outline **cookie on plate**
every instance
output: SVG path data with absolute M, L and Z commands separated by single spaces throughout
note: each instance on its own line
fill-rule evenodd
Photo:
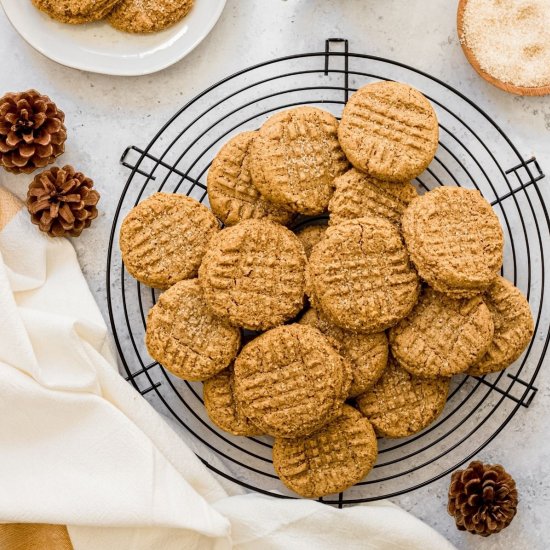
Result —
M 409 203 L 419 195 L 416 189 L 410 182 L 386 182 L 367 175 L 355 169 L 352 169 L 335 179 L 335 190 L 328 207 L 330 216 L 328 224 L 333 225 L 353 219 L 367 217 L 382 217 L 397 225 L 400 225 L 402 216 Z
M 351 367 L 333 348 L 328 341 L 318 330 L 305 325 L 291 324 L 273 329 L 257 337 L 243 348 L 234 363 L 234 378 L 235 396 L 243 413 L 256 426 L 269 435 L 277 437 L 293 437 L 305 436 L 317 430 L 341 414 L 351 381 Z
M 499 220 L 490 205 L 478 191 L 455 187 L 444 186 L 435 189 L 413 200 L 404 213 L 402 220 L 402 232 L 412 261 L 423 279 L 436 290 L 459 297 L 466 297 L 481 293 L 495 280 L 503 262 L 503 235 Z
M 33 5 L 43 12 L 59 22 L 73 24 L 82 24 L 98 20 L 103 18 L 117 5 L 120 0 L 32 0 Z
M 487 351 L 480 360 L 466 372 L 471 375 L 481 375 L 499 371 L 510 365 L 520 356 L 531 340 L 534 330 L 534 323 L 528 301 L 519 289 L 510 282 L 499 276 L 484 295 L 484 299 L 493 316 L 495 328 L 494 337 Z
M 307 226 L 303 227 L 296 231 L 296 235 L 302 244 L 307 258 L 309 258 L 312 250 L 315 245 L 322 239 L 325 233 L 327 228 L 326 224 L 315 223 Z
M 391 355 L 387 367 L 377 384 L 370 390 L 356 399 L 360 412 L 369 419 L 378 435 L 382 437 L 397 438 L 410 436 L 424 429 L 440 415 L 444 408 L 449 390 L 450 378 L 425 379 L 412 375 L 398 365 Z
M 342 329 L 330 323 L 319 314 L 314 308 L 310 308 L 302 317 L 299 322 L 316 328 L 329 338 L 335 349 L 346 359 L 350 362 L 352 369 L 352 383 L 347 397 L 355 397 L 365 392 L 375 384 L 382 374 L 386 366 L 388 358 L 388 341 L 385 333 L 361 334 Z
M 209 379 L 205 380 L 203 387 L 203 399 L 205 407 L 209 417 L 214 424 L 223 430 L 234 435 L 241 436 L 255 436 L 262 435 L 261 430 L 254 426 L 243 414 L 235 400 L 234 393 L 234 377 L 232 369 L 225 369 Z
M 312 251 L 307 270 L 307 292 L 312 304 L 330 322 L 342 328 L 358 332 L 369 333 L 380 332 L 394 325 L 409 314 L 417 301 L 420 289 L 419 279 L 411 263 L 397 228 L 385 218 L 370 218 L 357 219 L 329 227 L 324 238 Z
M 429 101 L 417 90 L 403 83 L 384 81 L 366 85 L 352 95 L 344 108 L 338 134 L 341 145 L 347 157 L 356 168 L 376 178 L 389 181 L 410 181 L 422 173 L 434 158 L 438 143 L 439 135 L 438 121 L 434 110 Z
M 194 199 L 178 194 L 156 193 L 134 207 L 123 221 L 120 231 L 119 241 L 123 261 L 128 272 L 139 281 L 151 287 L 165 289 L 179 281 L 196 277 L 199 266 L 206 251 L 208 242 L 219 230 L 219 223 L 210 210 Z
M 479 296 L 468 299 L 456 299 L 426 287 L 412 312 L 389 331 L 389 336 L 392 353 L 402 367 L 414 375 L 427 378 L 452 376 L 464 372 L 484 355 L 492 342 L 494 329 L 493 317 L 483 299 Z
M 187 15 L 193 6 L 194 0 L 121 0 L 108 16 L 107 20 L 112 27 L 125 32 L 134 33 L 148 33 L 161 31 L 177 23 Z
M 315 107 L 298 107 L 290 110 L 283 111 L 269 118 L 262 126 L 252 146 L 250 168 L 253 184 L 267 200 L 291 211 L 307 215 L 315 215 L 323 213 L 326 209 L 333 191 L 335 177 L 341 175 L 349 166 L 337 138 L 338 120 L 331 114 Z
M 376 436 L 370 422 L 351 406 L 345 405 L 341 415 L 316 433 L 302 438 L 290 439 L 276 439 L 273 448 L 273 466 L 280 479 L 289 489 L 306 498 L 315 498 L 343 491 L 362 480 L 371 470 L 376 460 L 378 450 Z
M 264 218 L 285 225 L 292 221 L 294 214 L 266 201 L 252 184 L 249 167 L 250 159 L 250 147 L 258 132 L 251 131 L 241 133 L 234 137 L 223 146 L 214 159 L 208 173 L 207 188 L 210 205 L 215 215 L 227 226 L 233 225 L 245 219 L 259 219 Z
M 306 257 L 300 241 L 290 230 L 278 224 L 265 220 L 246 220 L 234 226 L 224 229 L 210 241 L 209 248 L 199 269 L 199 280 L 204 291 L 205 297 L 213 312 L 235 325 L 252 330 L 264 330 L 279 325 L 292 318 L 302 309 L 304 300 L 305 272 Z
M 163 293 L 154 307 L 148 312 L 145 342 L 150 356 L 171 372 L 182 379 L 196 381 L 206 379 L 225 369 L 237 355 L 240 344 L 240 331 L 212 314 L 206 304 L 197 279 L 181 281 Z

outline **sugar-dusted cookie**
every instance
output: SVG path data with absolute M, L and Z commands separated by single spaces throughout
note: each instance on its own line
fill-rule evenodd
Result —
M 436 290 L 459 297 L 470 296 L 483 292 L 496 278 L 503 262 L 503 235 L 499 220 L 489 204 L 478 191 L 461 188 L 444 186 L 435 189 L 413 200 L 404 213 L 402 220 L 402 232 L 412 261 L 423 279 Z
M 486 292 L 484 299 L 493 316 L 495 328 L 493 339 L 486 354 L 474 365 L 468 371 L 469 375 L 481 375 L 499 371 L 507 367 L 517 359 L 528 345 L 533 335 L 534 329 L 534 323 L 528 301 L 519 289 L 510 282 L 499 276 Z
M 464 372 L 484 355 L 492 342 L 494 329 L 493 317 L 483 299 L 479 295 L 469 299 L 456 299 L 426 287 L 412 312 L 390 330 L 390 343 L 393 355 L 404 369 L 417 376 L 431 378 L 442 376 L 450 376 Z
M 307 291 L 313 306 L 330 322 L 342 328 L 359 332 L 369 333 L 380 332 L 392 326 L 409 314 L 416 303 L 420 289 L 419 279 L 411 264 L 397 228 L 388 220 L 381 218 L 362 218 L 329 227 L 324 238 L 312 251 L 307 270 Z
M 334 225 L 353 219 L 367 217 L 382 217 L 397 225 L 401 223 L 402 216 L 407 206 L 418 194 L 416 188 L 409 182 L 400 183 L 383 181 L 367 175 L 355 169 L 352 169 L 335 179 L 335 190 L 328 207 L 330 215 L 329 224 Z
M 152 287 L 167 288 L 178 281 L 195 277 L 209 241 L 219 230 L 219 223 L 210 210 L 194 199 L 178 194 L 155 193 L 132 209 L 123 221 L 120 232 L 120 247 L 125 267 L 130 274 L 141 282 Z
M 410 181 L 422 173 L 428 166 L 434 157 L 437 148 L 439 136 L 438 121 L 434 110 L 429 101 L 417 90 L 406 84 L 388 81 L 369 84 L 361 88 L 352 95 L 344 108 L 338 134 L 341 145 L 347 157 L 356 168 L 376 178 L 391 181 Z
M 120 0 L 32 0 L 34 6 L 54 19 L 62 23 L 77 24 L 81 24 L 102 19 L 118 4 Z
M 235 325 L 252 330 L 264 330 L 281 324 L 295 316 L 303 306 L 304 296 L 306 255 L 299 240 L 290 230 L 278 224 L 264 220 L 246 220 L 223 230 L 213 238 L 199 270 L 199 279 L 207 301 L 215 313 Z
M 249 167 L 250 161 L 250 147 L 258 132 L 251 131 L 241 133 L 231 139 L 223 146 L 214 159 L 208 173 L 207 186 L 209 200 L 213 213 L 226 225 L 233 225 L 245 219 L 259 219 L 263 218 L 286 225 L 294 218 L 294 214 L 275 205 L 264 199 L 252 184 Z
M 246 345 L 237 357 L 234 367 L 234 380 L 235 396 L 243 413 L 255 425 L 267 434 L 277 437 L 296 437 L 308 435 L 340 415 L 351 381 L 351 367 L 333 348 L 325 337 L 316 329 L 305 325 L 291 324 L 273 329 L 259 336 Z
M 345 405 L 341 415 L 317 432 L 305 437 L 290 439 L 276 439 L 273 448 L 273 463 L 275 471 L 285 485 L 293 491 L 306 498 L 315 498 L 343 491 L 362 480 L 371 470 L 376 460 L 378 450 L 376 436 L 370 422 L 351 406 Z
M 309 257 L 313 248 L 323 237 L 325 233 L 327 228 L 326 224 L 315 223 L 315 224 L 308 225 L 297 230 L 296 234 L 303 246 L 307 257 Z
M 168 370 L 177 376 L 187 380 L 204 380 L 216 374 L 227 367 L 237 355 L 240 343 L 240 331 L 213 315 L 208 309 L 197 280 L 181 281 L 162 293 L 156 305 L 148 312 L 146 332 L 146 346 L 151 356 Z
M 277 114 L 269 118 L 261 127 L 258 135 L 252 144 L 250 169 L 254 185 L 266 199 L 289 210 L 308 215 L 320 214 L 326 210 L 333 191 L 334 179 L 345 171 L 349 166 L 337 138 L 338 120 L 331 114 L 315 107 L 297 107 Z
M 350 362 L 352 369 L 352 383 L 347 397 L 354 397 L 365 392 L 375 384 L 382 374 L 386 366 L 388 358 L 388 341 L 385 333 L 363 334 L 356 333 L 337 327 L 322 317 L 314 308 L 310 308 L 302 317 L 299 322 L 316 328 L 329 338 L 337 351 Z

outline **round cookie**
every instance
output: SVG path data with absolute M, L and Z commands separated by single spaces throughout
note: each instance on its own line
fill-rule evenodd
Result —
M 414 375 L 426 378 L 447 377 L 464 372 L 484 355 L 491 343 L 494 331 L 493 316 L 480 296 L 467 299 L 455 299 L 426 287 L 412 313 L 391 329 L 389 335 L 392 354 L 401 366 Z
M 225 369 L 209 379 L 205 380 L 203 387 L 203 399 L 206 410 L 209 417 L 214 424 L 223 430 L 234 435 L 241 436 L 255 436 L 262 435 L 262 432 L 256 427 L 243 415 L 234 398 L 234 387 L 233 373 L 232 369 Z
M 82 24 L 102 19 L 115 7 L 120 0 L 32 0 L 33 5 L 52 18 L 62 23 L 77 24 Z
M 360 334 L 342 329 L 328 322 L 315 310 L 315 309 L 311 308 L 302 316 L 299 322 L 316 328 L 329 338 L 335 349 L 346 359 L 350 362 L 352 369 L 352 383 L 347 397 L 353 398 L 365 392 L 375 384 L 382 374 L 387 364 L 388 356 L 388 341 L 385 332 L 370 334 Z
M 264 330 L 279 325 L 292 318 L 302 309 L 304 300 L 305 272 L 306 257 L 301 243 L 291 231 L 280 225 L 264 220 L 246 220 L 234 226 L 223 230 L 210 241 L 209 248 L 199 269 L 199 280 L 204 291 L 205 297 L 213 312 L 235 325 L 252 330 Z
M 355 169 L 352 169 L 335 179 L 335 190 L 328 207 L 330 216 L 329 225 L 335 225 L 352 219 L 375 216 L 384 218 L 397 225 L 400 225 L 402 216 L 409 203 L 418 196 L 416 188 L 409 182 L 399 183 L 382 181 L 367 175 Z
M 302 244 L 307 258 L 309 258 L 312 250 L 315 245 L 323 238 L 325 233 L 327 229 L 327 225 L 323 224 L 313 224 L 304 227 L 296 231 L 296 235 Z
M 305 436 L 317 430 L 341 414 L 344 401 L 348 393 L 351 380 L 351 367 L 332 347 L 329 342 L 318 330 L 305 325 L 291 324 L 273 329 L 259 336 L 245 346 L 235 361 L 234 370 L 235 396 L 244 414 L 255 425 L 269 435 L 277 437 L 293 437 Z
M 499 276 L 484 295 L 484 299 L 493 316 L 495 328 L 494 337 L 485 355 L 466 372 L 470 375 L 482 375 L 502 370 L 517 360 L 531 340 L 534 330 L 534 323 L 528 301 L 519 289 L 510 282 Z
M 303 438 L 289 439 L 276 439 L 273 448 L 273 466 L 280 479 L 289 489 L 306 498 L 316 498 L 330 494 L 342 492 L 362 480 L 373 468 L 378 453 L 376 436 L 370 422 L 351 406 L 345 405 L 341 415 L 319 431 Z
M 362 414 L 370 420 L 377 434 L 382 437 L 397 438 L 410 436 L 424 429 L 440 415 L 444 408 L 449 390 L 450 378 L 424 379 L 412 375 L 398 365 L 391 355 L 387 367 L 378 383 L 370 390 L 357 398 L 356 402 Z
M 461 188 L 444 186 L 435 189 L 413 200 L 402 217 L 402 232 L 412 261 L 423 279 L 436 290 L 459 297 L 466 297 L 481 293 L 495 280 L 503 263 L 503 235 L 499 220 L 489 204 L 478 191 Z
M 155 193 L 132 209 L 123 222 L 120 230 L 119 243 L 125 267 L 134 278 L 149 286 L 164 289 L 181 280 L 196 277 L 199 266 L 206 251 L 208 242 L 219 230 L 219 223 L 209 209 L 194 199 L 178 194 Z
M 380 332 L 392 326 L 409 314 L 416 303 L 420 289 L 419 279 L 411 264 L 397 228 L 384 218 L 361 218 L 329 227 L 324 238 L 312 251 L 307 270 L 307 291 L 313 306 L 330 322 L 342 328 L 358 332 L 369 333 Z
M 349 166 L 337 138 L 338 120 L 331 114 L 315 107 L 299 107 L 281 112 L 269 118 L 262 126 L 251 148 L 251 159 L 250 168 L 253 184 L 267 200 L 292 211 L 307 215 L 316 215 L 324 212 L 332 195 L 334 178 L 342 174 Z
M 236 356 L 240 345 L 240 331 L 214 316 L 209 310 L 204 300 L 198 281 L 194 279 L 177 283 L 161 295 L 156 305 L 148 312 L 145 342 L 150 355 L 164 367 L 180 378 L 193 381 L 204 380 L 216 374 L 227 367 Z
M 340 143 L 347 157 L 356 168 L 378 179 L 389 181 L 410 181 L 422 173 L 428 166 L 434 157 L 438 145 L 439 129 L 436 114 L 430 102 L 417 90 L 403 83 L 382 81 L 366 85 L 352 95 L 344 108 L 338 132 Z
M 250 148 L 257 132 L 242 132 L 234 137 L 223 146 L 214 159 L 208 173 L 207 188 L 210 205 L 214 214 L 227 226 L 233 225 L 245 219 L 259 219 L 263 218 L 286 225 L 294 218 L 293 214 L 265 200 L 253 185 L 251 179 L 249 166 L 250 162 Z

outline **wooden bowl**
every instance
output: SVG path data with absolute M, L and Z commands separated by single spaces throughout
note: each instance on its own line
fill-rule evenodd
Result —
M 479 75 L 491 84 L 507 92 L 523 96 L 541 96 L 550 94 L 550 86 L 530 87 L 515 86 L 515 85 L 499 80 L 487 72 L 480 66 L 479 62 L 472 51 L 467 45 L 464 39 L 464 13 L 468 0 L 459 0 L 457 16 L 457 29 L 459 40 L 466 58 Z

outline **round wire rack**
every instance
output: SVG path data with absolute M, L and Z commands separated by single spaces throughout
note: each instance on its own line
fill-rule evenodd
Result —
M 409 66 L 383 58 L 349 52 L 347 39 L 328 39 L 323 51 L 274 59 L 243 70 L 216 83 L 186 104 L 161 128 L 146 147 L 128 146 L 120 162 L 131 170 L 115 213 L 109 245 L 106 278 L 110 320 L 117 349 L 128 381 L 159 411 L 181 426 L 187 440 L 202 461 L 217 474 L 247 489 L 282 498 L 294 497 L 276 477 L 271 460 L 271 439 L 266 437 L 237 438 L 217 429 L 209 420 L 203 407 L 201 383 L 189 383 L 173 376 L 149 357 L 144 342 L 146 315 L 159 293 L 136 282 L 125 272 L 117 245 L 121 221 L 133 206 L 157 191 L 184 193 L 208 205 L 205 179 L 211 160 L 224 142 L 239 132 L 258 128 L 268 116 L 279 110 L 305 104 L 320 106 L 338 117 L 350 93 L 374 80 L 399 80 L 415 86 L 428 97 L 436 109 L 440 125 L 440 142 L 436 157 L 428 169 L 415 182 L 421 192 L 444 184 L 478 189 L 493 206 L 502 223 L 506 243 L 503 274 L 527 295 L 536 321 L 536 335 L 520 359 L 505 371 L 483 377 L 455 376 L 445 410 L 436 422 L 419 434 L 400 440 L 379 440 L 379 459 L 368 477 L 344 493 L 327 497 L 321 501 L 340 506 L 396 496 L 426 485 L 449 473 L 478 453 L 500 433 L 516 413 L 525 414 L 538 389 L 534 385 L 548 348 L 550 321 L 545 277 L 547 244 L 550 240 L 550 220 L 538 184 L 544 176 L 535 158 L 525 160 L 497 124 L 471 100 L 444 82 Z

